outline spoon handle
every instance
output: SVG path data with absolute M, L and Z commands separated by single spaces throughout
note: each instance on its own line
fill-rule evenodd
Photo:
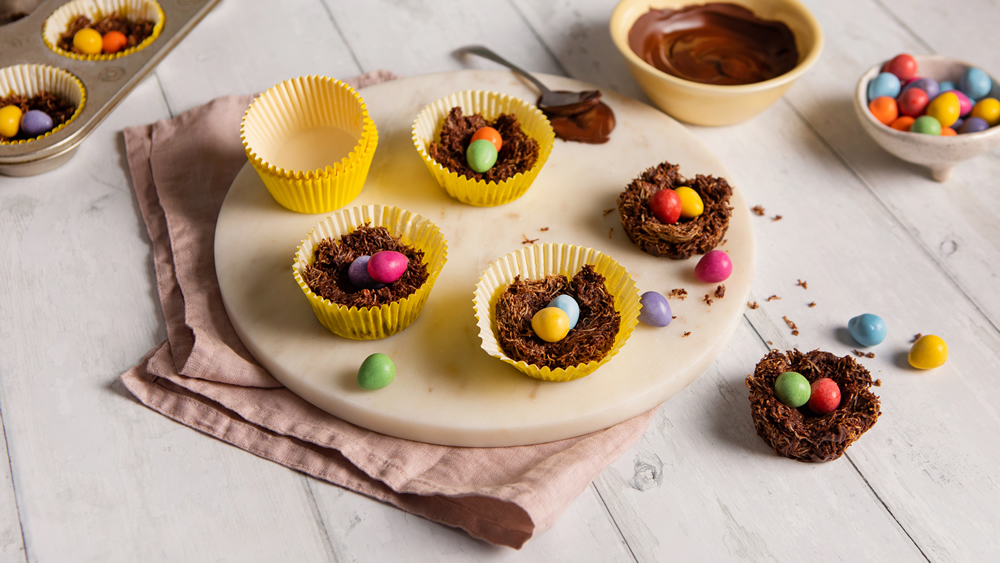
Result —
M 529 73 L 496 54 L 496 53 L 484 46 L 478 45 L 474 45 L 458 49 L 456 53 L 465 53 L 474 54 L 505 66 L 518 73 L 531 82 L 544 94 L 550 94 L 551 92 L 545 85 L 540 82 Z

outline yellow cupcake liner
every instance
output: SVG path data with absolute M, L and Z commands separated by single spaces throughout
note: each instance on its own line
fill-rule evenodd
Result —
M 588 375 L 606 363 L 619 352 L 636 327 L 641 306 L 639 293 L 635 283 L 624 267 L 608 256 L 594 249 L 564 244 L 548 243 L 524 247 L 505 256 L 490 266 L 481 276 L 476 286 L 473 303 L 480 330 L 481 347 L 489 354 L 500 359 L 533 378 L 551 381 L 571 381 Z M 612 348 L 603 358 L 584 364 L 554 369 L 529 364 L 511 359 L 503 352 L 496 338 L 497 323 L 495 317 L 496 305 L 505 289 L 519 275 L 524 279 L 539 280 L 551 275 L 563 275 L 570 279 L 588 263 L 594 270 L 605 277 L 605 287 L 614 298 L 614 306 L 621 318 L 619 330 Z
M 306 296 L 317 318 L 323 326 L 338 336 L 358 340 L 373 340 L 388 337 L 406 328 L 419 316 L 434 284 L 447 260 L 447 242 L 437 226 L 429 220 L 417 214 L 394 207 L 375 204 L 342 210 L 327 218 L 311 231 L 298 248 L 293 266 L 294 278 Z M 331 238 L 337 241 L 366 223 L 373 227 L 383 226 L 394 236 L 400 237 L 401 242 L 423 251 L 429 278 L 416 292 L 401 300 L 377 307 L 363 308 L 347 307 L 332 302 L 315 294 L 305 282 L 303 276 L 306 267 L 315 261 L 315 247 L 324 239 Z
M 463 91 L 448 96 L 429 105 L 418 114 L 412 128 L 412 138 L 415 146 L 431 174 L 448 195 L 461 202 L 477 206 L 493 206 L 505 204 L 518 199 L 528 190 L 549 157 L 554 144 L 555 134 L 549 121 L 537 107 L 524 101 L 505 94 L 483 91 Z M 524 132 L 538 142 L 539 152 L 538 159 L 532 168 L 498 183 L 471 179 L 449 170 L 434 160 L 428 153 L 429 143 L 440 139 L 440 130 L 449 111 L 456 106 L 461 107 L 464 115 L 480 114 L 491 121 L 501 114 L 512 114 L 516 115 Z
M 165 22 L 165 13 L 158 3 L 152 0 L 76 0 L 63 5 L 49 16 L 43 25 L 42 36 L 44 43 L 57 54 L 78 60 L 99 61 L 113 60 L 136 52 L 146 47 L 158 38 L 162 32 Z M 58 45 L 59 37 L 67 31 L 71 23 L 79 16 L 86 16 L 93 22 L 108 16 L 114 12 L 130 20 L 150 20 L 154 22 L 153 33 L 139 44 L 112 54 L 83 54 L 61 49 Z
M 76 104 L 76 110 L 66 121 L 43 134 L 29 139 L 6 140 L 0 137 L 0 145 L 16 145 L 41 139 L 62 130 L 81 114 L 86 101 L 86 91 L 81 81 L 67 71 L 51 66 L 39 64 L 21 64 L 0 69 L 0 99 L 14 94 L 32 97 L 43 92 L 48 92 Z
M 248 159 L 260 176 L 272 197 L 281 205 L 290 210 L 303 213 L 321 213 L 335 210 L 348 204 L 361 193 L 378 141 L 377 129 L 362 98 L 352 87 L 338 80 L 320 76 L 306 76 L 285 81 L 270 88 L 253 101 L 245 113 L 241 126 L 241 137 Z M 348 155 L 320 169 L 310 170 L 288 170 L 272 163 L 276 155 L 292 135 L 311 128 L 324 126 L 334 127 L 347 132 L 358 140 Z

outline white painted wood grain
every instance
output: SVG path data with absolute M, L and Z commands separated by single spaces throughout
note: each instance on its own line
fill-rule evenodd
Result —
M 12 479 L 10 471 L 10 464 L 3 430 L 2 417 L 2 411 L 0 411 L 0 561 L 26 561 L 25 554 Z

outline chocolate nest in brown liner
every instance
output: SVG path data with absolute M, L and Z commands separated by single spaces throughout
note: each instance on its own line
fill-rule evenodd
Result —
M 400 300 L 416 292 L 428 280 L 428 273 L 423 260 L 424 252 L 399 242 L 399 237 L 393 237 L 384 226 L 371 227 L 366 223 L 342 238 L 339 244 L 330 239 L 321 240 L 315 251 L 315 262 L 304 270 L 303 279 L 314 293 L 342 306 L 359 308 L 376 307 Z M 379 251 L 395 251 L 404 254 L 408 260 L 407 268 L 400 279 L 380 289 L 358 289 L 350 282 L 348 271 L 351 264 L 358 257 L 364 255 L 370 256 Z
M 461 107 L 453 107 L 447 116 L 440 132 L 440 142 L 432 141 L 428 147 L 428 153 L 435 161 L 451 171 L 471 179 L 498 183 L 531 169 L 537 161 L 539 153 L 538 143 L 522 131 L 517 117 L 512 114 L 502 114 L 492 121 L 488 121 L 479 113 L 464 117 Z M 495 165 L 484 173 L 477 173 L 468 166 L 466 151 L 473 135 L 479 129 L 487 126 L 492 127 L 501 135 L 502 143 Z
M 30 110 L 41 110 L 50 116 L 54 122 L 53 129 L 66 122 L 76 112 L 76 105 L 69 101 L 65 100 L 47 92 L 43 92 L 35 96 L 29 97 L 15 94 L 7 97 L 0 98 L 0 108 L 10 105 L 17 105 L 24 114 Z M 6 140 L 25 140 L 35 138 L 24 135 L 21 130 L 13 138 L 1 137 Z
M 497 340 L 505 354 L 513 360 L 551 369 L 570 367 L 601 359 L 612 349 L 620 324 L 620 316 L 614 308 L 614 298 L 604 286 L 604 277 L 594 271 L 592 265 L 586 265 L 570 281 L 564 276 L 548 276 L 541 280 L 522 280 L 519 275 L 503 292 L 496 305 Z M 559 342 L 547 342 L 538 337 L 531 327 L 531 320 L 536 312 L 546 307 L 551 300 L 564 293 L 576 299 L 580 309 L 578 324 Z
M 824 462 L 839 458 L 852 443 L 875 424 L 880 414 L 880 400 L 868 389 L 873 383 L 869 371 L 850 356 L 838 357 L 830 353 L 817 350 L 803 354 L 797 350 L 788 351 L 786 355 L 777 350 L 773 350 L 758 363 L 754 372 L 745 379 L 750 391 L 751 414 L 759 436 L 772 447 L 777 454 L 801 461 Z M 841 403 L 836 411 L 823 415 L 814 415 L 806 406 L 794 408 L 781 403 L 774 395 L 774 382 L 779 375 L 787 371 L 799 372 L 811 383 L 826 376 L 838 384 L 841 394 Z
M 655 256 L 664 256 L 674 259 L 686 259 L 696 253 L 704 254 L 716 247 L 722 240 L 727 230 L 733 208 L 728 205 L 733 190 L 725 179 L 710 176 L 698 175 L 692 180 L 686 179 L 679 174 L 679 166 L 664 162 L 655 167 L 648 169 L 628 185 L 618 198 L 618 206 L 623 227 L 630 239 L 642 250 Z M 649 204 L 650 197 L 659 190 L 688 186 L 698 193 L 704 204 L 704 212 L 694 219 L 682 219 L 673 225 L 664 224 L 655 217 Z
M 71 22 L 66 31 L 62 34 L 57 42 L 57 47 L 65 51 L 83 54 L 73 44 L 74 35 L 80 30 L 89 27 L 99 32 L 102 36 L 111 31 L 119 31 L 125 35 L 127 42 L 124 49 L 135 47 L 152 35 L 155 24 L 150 20 L 143 20 L 133 21 L 116 13 L 113 13 L 93 23 L 88 17 L 81 15 Z

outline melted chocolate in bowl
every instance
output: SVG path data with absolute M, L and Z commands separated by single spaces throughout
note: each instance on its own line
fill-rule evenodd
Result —
M 629 47 L 642 59 L 663 72 L 694 82 L 718 85 L 737 85 L 757 83 L 774 78 L 792 70 L 797 65 L 799 57 L 793 33 L 783 22 L 759 19 L 748 9 L 734 4 L 710 3 L 711 4 L 687 6 L 677 10 L 667 9 L 652 9 L 637 20 L 629 31 Z

